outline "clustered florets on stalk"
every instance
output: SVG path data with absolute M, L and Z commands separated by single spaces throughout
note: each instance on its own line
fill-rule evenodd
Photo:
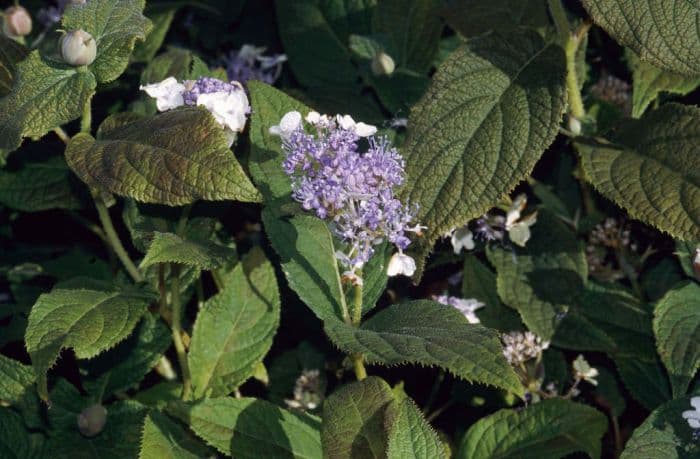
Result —
M 356 282 L 361 282 L 358 273 L 374 254 L 376 246 L 386 239 L 399 249 L 389 264 L 388 275 L 404 274 L 412 275 L 415 269 L 414 261 L 402 252 L 411 244 L 407 232 L 421 233 L 422 226 L 411 224 L 417 209 L 404 204 L 395 196 L 395 190 L 404 183 L 404 161 L 398 152 L 385 137 L 375 137 L 376 127 L 356 122 L 349 115 L 332 117 L 313 112 L 308 114 L 306 121 L 312 128 L 312 133 L 306 132 L 299 112 L 289 112 L 278 125 L 271 128 L 271 133 L 281 135 L 283 149 L 287 156 L 283 164 L 284 171 L 292 178 L 293 197 L 305 210 L 312 211 L 320 218 L 331 221 L 333 231 L 350 249 L 335 254 L 347 271 L 344 276 Z M 359 151 L 361 138 L 367 138 L 368 148 L 363 152 Z

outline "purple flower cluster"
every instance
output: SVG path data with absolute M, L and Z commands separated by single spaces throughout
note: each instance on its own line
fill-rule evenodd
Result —
M 244 45 L 239 51 L 232 51 L 223 59 L 223 63 L 226 68 L 228 79 L 235 80 L 244 83 L 250 80 L 259 80 L 271 85 L 278 79 L 281 73 L 283 64 L 287 59 L 285 54 L 278 55 L 266 56 L 262 54 L 266 49 L 248 45 Z
M 222 92 L 230 93 L 241 90 L 239 86 L 210 77 L 202 77 L 194 81 L 185 82 L 186 88 L 182 95 L 184 103 L 191 106 L 196 106 L 198 97 L 202 94 L 208 94 Z
M 40 9 L 37 13 L 37 20 L 48 29 L 61 20 L 66 7 L 70 4 L 82 4 L 86 1 L 66 0 L 57 0 L 55 5 L 51 5 Z
M 400 253 L 411 244 L 406 232 L 420 232 L 421 226 L 409 227 L 417 209 L 402 204 L 395 196 L 395 189 L 404 182 L 404 161 L 398 152 L 385 137 L 368 136 L 368 150 L 361 154 L 359 146 L 362 130 L 348 117 L 331 118 L 324 116 L 314 123 L 316 130 L 314 134 L 306 133 L 301 123 L 293 130 L 283 137 L 283 150 L 288 154 L 283 164 L 284 171 L 292 178 L 293 198 L 300 203 L 305 210 L 313 211 L 320 218 L 330 220 L 335 234 L 348 244 L 349 251 L 336 254 L 341 263 L 350 269 L 350 274 L 361 268 L 373 255 L 375 246 L 386 239 L 396 246 Z

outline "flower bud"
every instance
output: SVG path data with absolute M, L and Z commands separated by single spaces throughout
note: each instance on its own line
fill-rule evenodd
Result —
M 371 64 L 371 68 L 374 75 L 378 76 L 383 75 L 390 75 L 394 72 L 395 68 L 395 63 L 392 57 L 385 53 L 380 51 L 375 55 L 373 60 Z
M 96 404 L 84 409 L 77 417 L 77 422 L 80 433 L 84 436 L 89 437 L 93 437 L 99 434 L 103 429 L 107 420 L 107 410 L 102 405 Z
M 3 19 L 2 30 L 5 35 L 11 38 L 16 38 L 23 37 L 30 34 L 32 30 L 32 21 L 31 17 L 26 9 L 20 6 L 14 6 L 6 9 L 3 14 Z
M 59 43 L 62 57 L 66 63 L 75 66 L 89 65 L 96 59 L 96 43 L 94 39 L 89 33 L 82 30 L 77 30 L 66 33 L 61 39 Z

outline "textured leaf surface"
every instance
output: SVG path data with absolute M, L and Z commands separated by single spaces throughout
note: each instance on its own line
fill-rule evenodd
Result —
M 688 75 L 700 75 L 700 30 L 697 25 L 700 18 L 700 6 L 695 0 L 581 0 L 595 21 L 618 41 L 636 52 L 642 59 L 667 70 Z
M 224 131 L 205 109 L 186 108 L 167 112 L 130 123 L 108 131 L 97 140 L 86 134 L 79 134 L 72 139 L 66 150 L 66 158 L 69 165 L 80 178 L 90 186 L 119 195 L 131 197 L 138 201 L 171 205 L 187 204 L 199 200 L 236 200 L 250 202 L 259 200 L 259 195 L 229 148 Z
M 641 60 L 633 53 L 629 52 L 627 57 L 633 72 L 632 116 L 638 118 L 642 116 L 650 104 L 662 93 L 667 93 L 680 95 L 684 95 L 691 92 L 700 85 L 700 77 L 690 77 L 660 69 L 649 63 Z
M 685 394 L 689 384 L 700 367 L 700 286 L 695 283 L 690 283 L 670 291 L 660 300 L 655 309 L 653 326 L 658 350 L 662 360 L 668 371 L 673 389 L 674 398 Z
M 689 396 L 668 402 L 654 410 L 644 423 L 635 430 L 628 441 L 620 459 L 690 459 L 697 458 L 700 451 L 696 442 L 692 439 L 693 431 L 683 417 L 681 412 L 692 409 Z
M 148 62 L 152 61 L 158 51 L 161 47 L 167 34 L 178 7 L 173 7 L 149 15 L 153 26 L 143 42 L 136 42 L 132 57 L 132 61 L 137 62 Z
M 395 401 L 393 392 L 388 384 L 379 377 L 370 377 L 363 380 L 349 384 L 337 390 L 323 403 L 323 421 L 321 435 L 324 458 L 344 459 L 363 458 L 382 458 L 387 457 L 387 432 L 393 417 L 389 409 Z
M 492 0 L 487 2 L 482 0 L 457 0 L 442 9 L 442 14 L 450 26 L 465 37 L 474 37 L 492 30 L 502 31 L 515 29 L 521 26 L 537 28 L 548 25 L 549 21 L 547 9 L 544 0 Z
M 222 453 L 242 459 L 279 458 L 319 459 L 321 455 L 320 419 L 307 414 L 288 411 L 263 400 L 248 398 L 214 398 L 205 400 L 193 406 L 189 412 L 189 423 L 194 432 Z
M 141 444 L 138 459 L 195 459 L 206 454 L 206 451 L 203 445 L 197 445 L 192 439 L 188 438 L 188 433 L 179 425 L 165 415 L 157 411 L 151 411 L 145 418 L 142 433 Z
M 46 373 L 56 360 L 61 350 L 65 348 L 72 348 L 78 358 L 90 358 L 110 348 L 128 336 L 144 313 L 152 296 L 139 290 L 114 288 L 101 290 L 85 289 L 65 289 L 59 288 L 40 296 L 30 313 L 25 339 L 28 351 L 32 359 L 32 364 L 38 376 L 39 395 L 44 399 L 48 398 Z
M 256 365 L 260 363 L 270 348 L 279 323 L 280 309 L 280 299 L 274 269 L 260 249 L 254 249 L 234 269 L 227 277 L 224 290 L 206 302 L 200 311 L 194 326 L 191 345 L 188 358 L 191 371 L 194 396 L 198 398 L 207 394 L 214 397 L 228 394 L 252 375 Z
M 564 80 L 565 59 L 562 49 L 555 45 L 547 45 L 534 33 L 504 35 L 493 34 L 471 40 L 441 64 L 428 91 L 411 112 L 405 150 L 407 182 L 403 195 L 409 202 L 420 205 L 417 220 L 428 228 L 417 249 L 424 260 L 435 241 L 448 231 L 484 213 L 528 175 L 543 152 L 555 138 L 566 102 Z
M 154 232 L 151 244 L 145 256 L 140 265 L 142 269 L 160 263 L 176 263 L 194 266 L 206 270 L 218 269 L 230 260 L 236 258 L 237 254 L 235 250 L 208 240 L 186 239 L 175 234 L 169 233 Z
M 17 148 L 24 137 L 40 137 L 57 127 L 81 116 L 83 107 L 91 98 L 95 91 L 96 83 L 94 76 L 90 73 L 66 66 L 55 64 L 50 65 L 42 61 L 38 51 L 34 51 L 24 60 L 18 64 L 14 87 L 11 92 L 0 100 L 0 148 L 11 151 Z
M 17 361 L 4 356 L 0 354 L 0 400 L 11 405 L 20 404 L 27 393 L 34 390 L 35 377 L 31 367 L 24 365 Z
M 0 97 L 4 96 L 10 92 L 14 82 L 15 75 L 17 64 L 25 58 L 28 54 L 27 48 L 3 35 L 0 38 Z
M 33 162 L 25 163 L 19 170 L 0 169 L 0 203 L 11 208 L 28 212 L 33 212 L 57 208 L 62 209 L 77 209 L 81 207 L 81 202 L 71 181 L 72 174 L 62 157 L 52 157 L 47 162 Z
M 62 25 L 66 31 L 81 29 L 89 32 L 96 41 L 97 49 L 97 55 L 95 61 L 88 67 L 100 83 L 115 80 L 127 67 L 131 53 L 137 40 L 143 40 L 151 27 L 150 21 L 142 14 L 145 4 L 145 0 L 96 0 L 78 4 L 71 4 L 66 10 L 63 16 Z
M 25 428 L 21 417 L 7 408 L 0 408 L 0 457 L 8 459 L 23 459 L 31 457 L 31 448 L 28 433 Z
M 630 120 L 620 125 L 609 139 L 611 143 L 601 141 L 581 142 L 577 143 L 585 173 L 592 183 L 602 194 L 627 210 L 630 215 L 674 236 L 687 240 L 700 239 L 700 160 L 696 148 L 700 139 L 700 108 L 675 104 L 667 104 L 637 120 Z
M 405 397 L 401 400 L 397 400 L 392 407 L 394 411 L 393 418 L 387 426 L 388 432 L 387 459 L 395 459 L 413 458 L 420 459 L 447 459 L 446 447 L 442 443 L 437 434 L 427 422 L 418 407 L 409 398 Z
M 574 452 L 581 451 L 585 452 L 593 459 L 599 458 L 601 453 L 601 439 L 608 426 L 607 418 L 601 413 L 594 409 L 585 405 L 561 399 L 550 399 L 535 404 L 518 411 L 505 409 L 478 421 L 469 429 L 462 442 L 456 457 L 460 459 L 558 459 Z
M 338 321 L 326 322 L 325 329 L 332 342 L 345 352 L 351 354 L 364 354 L 368 362 L 389 365 L 413 363 L 444 368 L 463 379 L 494 386 L 522 395 L 522 387 L 517 377 L 503 356 L 501 343 L 495 331 L 476 324 L 469 324 L 464 315 L 453 308 L 430 301 L 415 301 L 407 303 L 390 306 L 363 323 L 359 329 Z

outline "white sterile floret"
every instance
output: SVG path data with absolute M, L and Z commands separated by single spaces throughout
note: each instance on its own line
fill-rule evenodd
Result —
M 279 125 L 273 126 L 269 128 L 270 134 L 279 136 L 283 138 L 287 138 L 300 126 L 302 122 L 302 118 L 301 114 L 297 111 L 293 111 L 285 114 L 281 120 Z
M 512 242 L 519 246 L 524 247 L 531 236 L 530 227 L 536 223 L 537 215 L 537 211 L 525 217 L 521 218 L 521 214 L 527 204 L 527 198 L 525 194 L 521 194 L 516 197 L 507 213 L 505 224 L 506 229 Z
M 352 130 L 354 129 L 356 124 L 354 120 L 351 116 L 346 114 L 347 115 L 337 115 L 336 117 L 338 125 L 343 129 L 348 130 Z
M 597 386 L 598 382 L 595 378 L 597 378 L 599 374 L 598 370 L 590 365 L 587 361 L 582 354 L 579 354 L 572 364 L 576 378 L 586 381 L 595 386 Z
M 319 123 L 321 119 L 321 114 L 315 111 L 310 111 L 307 115 L 305 119 L 309 124 L 315 125 Z
M 377 130 L 376 126 L 369 125 L 362 122 L 356 123 L 354 128 L 357 135 L 361 137 L 368 137 L 376 134 Z
M 454 253 L 457 255 L 464 249 L 471 250 L 475 248 L 474 237 L 473 233 L 469 230 L 467 226 L 464 226 L 453 231 L 451 235 L 451 244 L 452 244 Z
M 388 276 L 392 277 L 399 275 L 412 276 L 416 269 L 416 265 L 414 259 L 409 256 L 404 254 L 400 252 L 396 252 L 392 257 L 388 265 L 387 272 Z
M 353 118 L 349 115 L 337 115 L 336 120 L 338 124 L 341 128 L 349 131 L 353 131 L 360 137 L 369 137 L 377 133 L 377 129 L 375 126 L 371 125 L 361 122 L 355 122 Z
M 217 122 L 228 128 L 234 132 L 242 132 L 246 124 L 246 117 L 250 110 L 250 106 L 245 92 L 241 86 L 241 91 L 225 92 L 218 92 L 206 94 L 200 94 L 197 98 L 197 105 L 205 107 L 213 115 Z M 236 82 L 231 84 L 240 85 Z
M 700 396 L 696 396 L 691 398 L 691 406 L 695 409 L 691 410 L 687 410 L 682 413 L 682 417 L 688 422 L 689 426 L 693 429 L 700 429 Z
M 186 88 L 183 84 L 178 82 L 174 77 L 169 77 L 158 83 L 140 86 L 140 89 L 144 91 L 150 96 L 157 99 L 156 100 L 157 109 L 162 112 L 176 108 L 184 105 L 183 94 Z

